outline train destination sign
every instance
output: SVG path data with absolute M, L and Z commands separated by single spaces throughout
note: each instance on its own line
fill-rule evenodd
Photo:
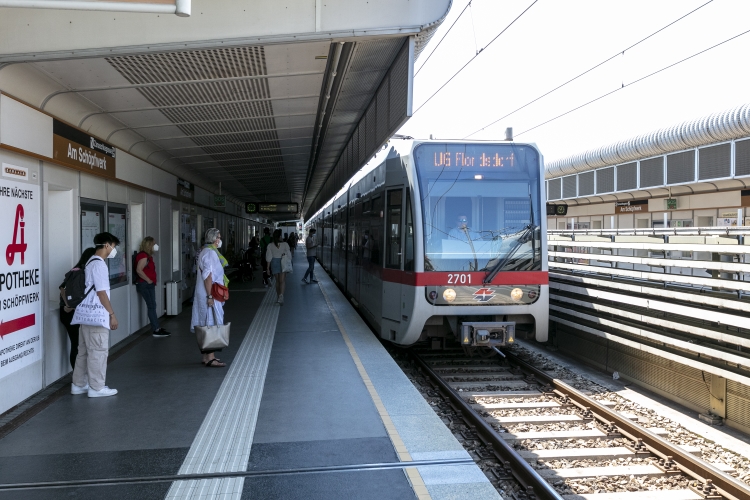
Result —
M 299 211 L 298 203 L 284 202 L 246 202 L 245 207 L 246 213 L 251 214 L 297 214 Z

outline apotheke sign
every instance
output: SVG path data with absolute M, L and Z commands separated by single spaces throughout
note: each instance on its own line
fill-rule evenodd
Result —
M 116 178 L 116 152 L 115 147 L 100 140 L 82 131 L 57 120 L 53 120 L 53 160 L 75 169 L 111 178 Z

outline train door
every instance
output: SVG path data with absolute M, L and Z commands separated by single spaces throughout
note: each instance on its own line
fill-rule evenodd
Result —
M 383 317 L 397 322 L 401 322 L 401 288 L 403 260 L 403 187 L 387 188 L 386 195 L 385 232 L 384 237 L 385 251 L 385 259 L 383 275 L 383 290 L 382 313 Z

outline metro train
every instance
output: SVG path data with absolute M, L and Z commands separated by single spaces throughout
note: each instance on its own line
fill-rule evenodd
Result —
M 513 342 L 518 334 L 543 342 L 547 340 L 549 303 L 546 233 L 542 155 L 534 144 L 416 140 L 403 156 L 392 147 L 385 160 L 307 221 L 306 227 L 316 227 L 319 246 L 317 259 L 376 332 L 385 340 L 404 346 L 427 340 L 440 344 L 452 336 L 468 349 L 500 347 Z

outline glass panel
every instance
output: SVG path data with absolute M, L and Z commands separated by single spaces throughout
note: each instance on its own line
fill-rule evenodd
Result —
M 407 189 L 406 202 L 406 206 L 405 237 L 405 251 L 404 270 L 409 271 L 414 271 L 414 229 L 410 193 Z
M 127 265 L 127 251 L 128 247 L 126 237 L 127 222 L 126 217 L 127 210 L 125 206 L 115 206 L 110 204 L 107 208 L 107 231 L 119 239 L 118 251 L 117 255 L 113 258 L 106 260 L 109 270 L 110 286 L 128 282 Z
M 508 144 L 448 144 L 430 143 L 417 146 L 414 151 L 414 159 L 420 184 L 424 217 L 425 271 L 456 271 L 541 270 L 540 197 L 540 159 L 535 149 L 527 146 Z
M 388 192 L 388 203 L 386 221 L 386 238 L 386 267 L 393 269 L 401 269 L 401 257 L 402 253 L 401 248 L 401 199 L 402 189 L 397 190 L 392 190 Z
M 172 272 L 179 271 L 180 259 L 180 221 L 179 216 L 180 214 L 178 210 L 172 210 Z
M 81 247 L 82 251 L 86 249 L 94 246 L 94 236 L 104 231 L 104 216 L 105 208 L 103 203 L 101 204 L 86 202 L 81 202 Z

